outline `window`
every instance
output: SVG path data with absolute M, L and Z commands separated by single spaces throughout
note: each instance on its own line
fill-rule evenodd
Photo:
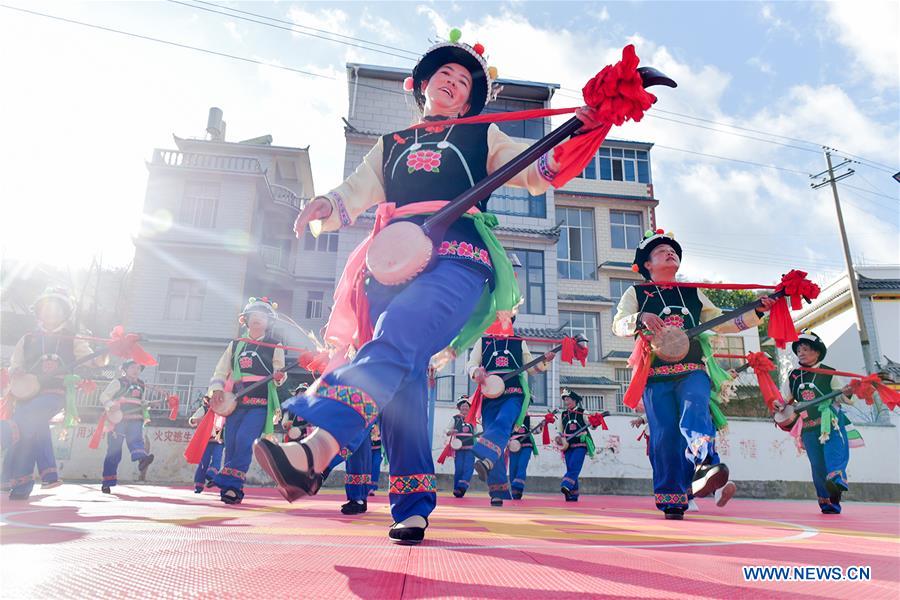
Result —
M 624 405 L 623 401 L 625 392 L 631 380 L 632 373 L 631 369 L 625 368 L 617 368 L 615 371 L 615 376 L 616 382 L 620 384 L 620 389 L 616 394 L 616 412 L 620 413 L 633 412 L 633 410 Z
M 526 120 L 520 120 L 497 123 L 500 130 L 510 136 L 519 138 L 540 139 L 545 133 L 545 120 L 541 118 Z M 488 104 L 483 113 L 498 113 L 545 108 L 543 102 L 535 101 L 517 100 L 501 97 Z
M 610 215 L 612 248 L 635 249 L 642 238 L 643 229 L 642 220 L 642 213 L 638 212 L 624 211 L 610 211 Z
M 628 149 L 602 147 L 599 151 L 597 159 L 599 166 L 601 180 L 634 182 L 650 184 L 650 177 L 649 157 L 647 151 Z M 593 171 L 594 175 L 592 179 L 596 179 L 596 171 Z
M 529 386 L 532 395 L 532 399 L 531 403 L 534 405 L 547 406 L 548 402 L 547 390 L 548 386 L 548 371 L 532 375 L 531 373 L 528 377 Z
M 520 291 L 525 302 L 521 311 L 524 314 L 545 314 L 544 252 L 528 250 L 513 249 L 508 251 L 508 254 L 516 256 L 523 266 L 514 268 Z
M 557 221 L 563 221 L 558 248 L 558 273 L 561 278 L 583 280 L 592 280 L 597 278 L 597 269 L 595 245 L 594 218 L 593 210 L 559 207 L 556 212 Z
M 594 362 L 598 362 L 601 354 L 600 349 L 601 342 L 599 332 L 598 315 L 594 313 L 561 311 L 559 313 L 560 323 L 564 325 L 567 335 L 572 336 L 579 334 L 586 338 L 589 343 L 589 348 L 588 361 Z
M 337 232 L 325 232 L 320 234 L 318 238 L 316 238 L 311 235 L 304 235 L 304 249 L 320 252 L 336 252 L 338 245 L 338 236 Z
M 318 319 L 323 317 L 323 308 L 324 292 L 320 291 L 309 291 L 307 296 L 306 313 L 306 319 Z
M 528 191 L 520 188 L 502 187 L 489 198 L 489 205 L 491 213 L 540 218 L 546 218 L 546 193 L 538 196 L 531 196 Z
M 214 228 L 217 202 L 220 192 L 220 187 L 218 183 L 189 182 L 186 184 L 178 220 L 183 224 L 199 228 Z
M 193 396 L 192 391 L 196 369 L 196 357 L 167 355 L 159 355 L 155 383 L 160 386 L 173 391 L 187 401 Z
M 610 295 L 613 302 L 616 307 L 620 299 L 629 288 L 634 285 L 635 281 L 627 279 L 622 279 L 610 278 Z M 611 318 L 615 317 L 616 310 L 614 307 L 611 313 Z
M 714 346 L 716 354 L 725 354 L 739 356 L 744 356 L 746 353 L 745 349 L 744 338 L 740 336 L 733 336 L 719 335 L 715 337 Z M 735 369 L 741 366 L 745 361 L 741 359 L 717 359 L 720 365 L 725 369 Z
M 206 283 L 198 280 L 184 279 L 170 279 L 166 302 L 164 318 L 168 320 L 174 320 L 197 321 L 201 319 L 203 301 L 205 294 Z

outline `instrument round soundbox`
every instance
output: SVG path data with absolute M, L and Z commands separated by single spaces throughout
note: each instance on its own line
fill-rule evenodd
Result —
M 777 426 L 783 430 L 787 431 L 791 430 L 798 417 L 792 405 L 787 405 L 781 411 L 776 411 L 773 415 L 773 419 Z
M 420 226 L 408 221 L 399 221 L 388 225 L 377 234 L 367 250 L 366 259 L 367 269 L 380 284 L 391 286 L 403 284 L 410 281 L 427 268 L 434 254 L 434 244 Z
M 291 426 L 288 431 L 288 438 L 291 440 L 299 440 L 301 437 L 303 432 L 301 428 L 295 426 Z
M 484 397 L 493 399 L 502 395 L 505 389 L 505 383 L 501 377 L 497 375 L 488 375 L 481 385 L 481 392 Z
M 221 400 L 217 402 L 214 397 L 210 402 L 210 408 L 215 414 L 226 417 L 233 413 L 237 406 L 237 397 L 235 394 L 228 392 L 223 392 Z
M 124 417 L 123 411 L 121 409 L 118 405 L 114 405 L 107 410 L 106 417 L 111 424 L 116 425 L 122 421 Z
M 30 373 L 20 373 L 10 377 L 9 392 L 12 396 L 20 400 L 27 400 L 32 398 L 40 392 L 41 386 L 38 377 Z
M 457 437 L 453 437 L 450 442 L 450 447 L 454 450 L 459 450 L 463 447 L 463 443 L 461 439 Z
M 690 348 L 690 340 L 682 329 L 672 326 L 666 326 L 659 333 L 655 333 L 651 340 L 651 346 L 657 358 L 665 362 L 676 362 L 680 361 L 687 355 Z
M 509 441 L 508 448 L 511 453 L 515 453 L 519 452 L 522 448 L 521 443 L 517 439 L 513 439 Z

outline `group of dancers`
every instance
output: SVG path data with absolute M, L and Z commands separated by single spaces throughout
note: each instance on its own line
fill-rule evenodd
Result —
M 455 454 L 453 496 L 464 497 L 474 473 L 487 484 L 492 507 L 523 497 L 529 459 L 538 449 L 534 434 L 550 426 L 551 417 L 531 415 L 527 373 L 546 369 L 555 356 L 551 351 L 533 360 L 524 340 L 513 333 L 512 321 L 521 299 L 510 260 L 492 232 L 497 223 L 485 197 L 447 224 L 426 267 L 399 282 L 377 279 L 370 252 L 383 228 L 400 224 L 434 234 L 436 223 L 428 219 L 493 175 L 537 195 L 562 185 L 581 170 L 571 142 L 602 141 L 611 113 L 601 102 L 576 110 L 581 127 L 570 138 L 512 174 L 502 169 L 528 147 L 513 140 L 492 123 L 472 121 L 497 94 L 497 69 L 488 66 L 482 44 L 465 45 L 455 29 L 449 40 L 436 44 L 422 56 L 405 85 L 422 113 L 422 123 L 381 137 L 356 170 L 340 186 L 308 202 L 294 223 L 298 238 L 306 229 L 334 231 L 351 224 L 368 209 L 376 207 L 376 230 L 349 259 L 323 336 L 330 349 L 322 376 L 281 403 L 277 390 L 287 379 L 283 344 L 271 334 L 277 308 L 267 298 L 251 298 L 240 315 L 242 333 L 228 344 L 214 372 L 205 403 L 192 418 L 203 446 L 197 450 L 196 493 L 215 486 L 223 503 L 241 504 L 247 471 L 254 456 L 288 502 L 315 495 L 338 462 L 345 462 L 346 514 L 360 514 L 377 483 L 383 452 L 389 465 L 390 541 L 413 545 L 422 541 L 438 498 L 427 403 L 429 369 L 469 351 L 467 371 L 479 391 L 457 403 L 459 411 L 447 428 Z M 711 321 L 722 314 L 698 288 L 675 283 L 683 249 L 670 233 L 651 229 L 635 250 L 634 269 L 646 280 L 629 289 L 620 300 L 612 327 L 616 335 L 636 339 L 635 375 L 630 389 L 647 421 L 655 505 L 669 519 L 681 519 L 694 497 L 734 495 L 728 471 L 716 452 L 713 364 L 700 336 L 686 338 L 681 358 L 665 360 L 655 344 L 638 368 L 644 342 Z M 29 497 L 35 464 L 53 480 L 48 420 L 63 407 L 63 381 L 50 377 L 35 398 L 17 400 L 13 416 L 3 421 L 4 479 L 13 499 Z M 841 494 L 847 490 L 848 443 L 841 404 L 852 400 L 849 385 L 825 410 L 807 409 L 798 414 L 822 513 L 840 513 Z M 51 374 L 90 351 L 67 327 L 74 308 L 67 295 L 47 293 L 34 304 L 39 328 L 22 339 L 13 355 L 9 373 Z M 138 366 L 125 363 L 122 378 L 109 385 L 102 398 L 108 409 L 118 407 L 125 415 L 109 432 L 103 490 L 114 486 L 123 440 L 143 470 L 154 458 L 142 448 L 140 428 L 145 423 Z M 602 418 L 584 413 L 578 393 L 563 390 L 561 411 L 552 417 L 557 426 L 556 446 L 564 450 L 566 472 L 559 487 L 567 502 L 578 501 L 580 470 L 594 447 L 589 429 L 602 426 Z M 776 408 L 823 394 L 838 381 L 821 362 L 827 349 L 811 332 L 792 342 L 801 366 L 788 375 L 788 388 Z M 619 77 L 624 100 L 615 106 L 646 102 L 633 54 L 624 53 L 622 62 L 597 76 Z M 758 325 L 777 300 L 764 296 L 756 307 L 716 325 L 716 333 L 738 332 Z M 835 424 L 829 437 L 819 433 L 825 419 Z M 411 237 L 406 253 L 418 252 Z

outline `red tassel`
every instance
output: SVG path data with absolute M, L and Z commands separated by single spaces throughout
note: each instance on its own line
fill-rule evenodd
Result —
M 197 428 L 194 435 L 184 451 L 184 457 L 189 464 L 199 464 L 207 447 L 210 436 L 211 436 L 216 415 L 211 409 L 207 411 Z
M 583 367 L 586 366 L 586 360 L 589 352 L 589 348 L 587 344 L 579 344 L 574 338 L 566 336 L 562 341 L 561 360 L 562 361 L 568 364 L 572 364 L 574 358 L 580 361 Z
M 874 385 L 882 401 L 889 411 L 900 406 L 900 392 L 889 387 L 879 381 Z
M 603 430 L 608 430 L 608 426 L 602 414 L 600 413 L 596 413 L 589 415 L 588 420 L 589 425 L 594 428 L 600 427 Z
M 471 425 L 475 426 L 480 418 L 483 401 L 481 387 L 479 384 L 471 398 L 470 409 L 466 417 L 465 422 Z
M 144 366 L 154 366 L 158 362 L 138 344 L 140 336 L 133 333 L 125 333 L 123 326 L 117 325 L 110 333 L 111 340 L 108 345 L 109 353 L 124 359 L 130 359 Z
M 787 343 L 795 341 L 799 339 L 796 329 L 791 317 L 786 298 L 781 296 L 776 301 L 771 310 L 767 330 L 768 337 L 772 338 L 778 348 L 785 348 Z
M 632 366 L 632 378 L 623 398 L 623 403 L 630 408 L 635 409 L 641 400 L 649 375 L 650 368 L 652 363 L 651 356 L 651 350 L 649 342 L 641 335 L 636 341 L 634 350 L 628 360 L 628 364 Z
M 96 449 L 99 447 L 100 441 L 104 432 L 106 421 L 106 412 L 104 411 L 101 415 L 96 428 L 89 442 L 88 447 L 91 449 Z
M 167 402 L 170 410 L 169 417 L 168 417 L 170 421 L 176 421 L 179 407 L 180 400 L 177 394 L 168 395 Z
M 754 370 L 762 396 L 770 412 L 775 413 L 775 402 L 783 403 L 783 399 L 780 391 L 772 379 L 770 372 L 776 368 L 767 354 L 760 352 L 752 352 L 747 355 L 746 359 L 750 367 Z
M 444 448 L 440 456 L 438 457 L 437 462 L 439 464 L 444 464 L 447 458 L 454 455 L 453 450 L 448 442 Z
M 544 416 L 544 425 L 542 429 L 542 444 L 546 446 L 550 444 L 550 430 L 549 426 L 556 421 L 555 415 L 552 411 L 548 411 Z

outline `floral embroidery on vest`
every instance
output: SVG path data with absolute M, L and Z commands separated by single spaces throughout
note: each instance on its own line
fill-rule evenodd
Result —
M 442 157 L 441 150 L 435 150 L 422 149 L 411 153 L 407 156 L 407 162 L 408 172 L 411 173 L 422 170 L 432 173 L 440 173 L 439 169 Z

